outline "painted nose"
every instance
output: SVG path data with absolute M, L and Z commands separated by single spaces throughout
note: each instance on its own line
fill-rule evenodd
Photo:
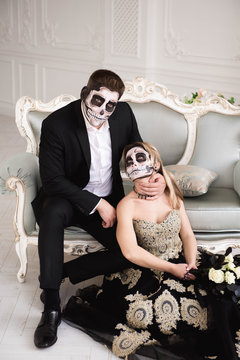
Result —
M 104 115 L 104 111 L 103 108 L 100 112 L 100 115 Z

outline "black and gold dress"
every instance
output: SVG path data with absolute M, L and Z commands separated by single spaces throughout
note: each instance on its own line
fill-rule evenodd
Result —
M 64 310 L 63 317 L 66 322 L 86 332 L 96 340 L 102 342 L 108 346 L 117 357 L 127 359 L 161 359 L 166 360 L 189 359 L 193 360 L 210 358 L 235 360 L 240 358 L 240 319 L 229 325 L 225 324 L 231 332 L 230 341 L 231 352 L 228 347 L 226 351 L 229 356 L 224 354 L 224 350 L 219 345 L 219 323 L 215 324 L 212 318 L 212 312 L 209 308 L 208 295 L 204 290 L 197 287 L 194 281 L 180 280 L 168 273 L 134 266 L 121 272 L 114 273 L 104 277 L 102 288 L 98 288 L 93 286 L 79 291 L 77 295 L 71 298 Z M 142 220 L 134 220 L 133 223 L 139 245 L 159 258 L 176 263 L 184 262 L 182 244 L 179 234 L 181 225 L 179 210 L 172 210 L 162 223 L 158 223 Z M 202 257 L 199 253 L 199 262 Z

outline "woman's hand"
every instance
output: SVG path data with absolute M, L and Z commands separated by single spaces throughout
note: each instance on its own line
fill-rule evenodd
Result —
M 147 200 L 154 200 L 158 198 L 164 193 L 166 185 L 164 178 L 161 174 L 157 173 L 154 173 L 150 176 L 149 181 L 150 182 L 139 181 L 138 184 L 138 192 L 141 193 L 149 195 L 150 196 L 145 199 Z
M 196 266 L 193 264 L 188 264 L 181 263 L 177 264 L 171 264 L 171 269 L 169 272 L 173 275 L 179 278 L 179 279 L 190 280 L 195 280 L 195 276 L 194 275 L 190 273 L 190 271 L 192 268 L 196 269 Z
M 194 280 L 196 279 L 195 274 L 194 276 L 191 272 L 191 269 L 197 269 L 196 265 L 194 264 L 196 263 L 189 263 L 186 269 L 187 271 L 187 273 L 185 275 L 185 279 L 188 280 Z

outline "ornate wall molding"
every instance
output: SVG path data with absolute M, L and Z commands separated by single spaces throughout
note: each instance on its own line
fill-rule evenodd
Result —
M 165 55 L 176 58 L 179 60 L 184 60 L 184 62 L 190 62 L 194 61 L 200 63 L 204 63 L 211 64 L 216 63 L 216 61 L 220 62 L 223 66 L 222 62 L 235 62 L 240 60 L 239 47 L 236 46 L 236 55 L 228 55 L 226 51 L 226 55 L 216 56 L 209 54 L 197 54 L 192 50 L 185 48 L 183 44 L 183 38 L 184 36 L 180 34 L 180 32 L 177 33 L 173 25 L 172 15 L 175 9 L 174 7 L 173 0 L 165 0 L 164 5 L 164 39 Z M 214 40 L 218 41 L 223 44 L 223 41 L 219 35 L 219 37 Z M 186 13 L 186 19 L 191 16 L 191 14 L 187 15 Z M 240 40 L 236 38 L 236 44 Z M 199 41 L 196 37 L 196 43 Z M 235 43 L 232 41 L 233 45 Z M 191 34 L 187 35 L 190 36 Z
M 19 43 L 23 44 L 25 48 L 26 47 L 32 46 L 36 46 L 36 32 L 35 28 L 36 24 L 35 9 L 35 1 L 33 0 L 19 0 L 17 4 L 18 4 L 18 33 Z
M 2 5 L 3 7 L 3 4 L 7 5 L 7 12 L 5 15 L 4 13 L 0 14 L 0 43 L 6 43 L 12 40 L 13 38 L 13 9 L 12 0 L 5 0 Z
M 59 33 L 58 35 L 58 30 L 61 26 L 59 22 L 54 21 L 50 21 L 49 16 L 48 10 L 49 2 L 46 0 L 41 0 L 42 16 L 42 28 L 44 40 L 47 44 L 55 48 L 64 49 L 69 49 L 75 51 L 81 51 L 85 52 L 94 51 L 98 51 L 103 45 L 103 37 L 100 30 L 95 22 L 91 22 L 87 21 L 85 29 L 87 34 L 86 38 L 81 37 L 83 36 L 78 36 L 79 41 L 73 41 L 70 37 L 67 42 L 60 38 Z M 69 26 L 73 26 L 70 23 Z

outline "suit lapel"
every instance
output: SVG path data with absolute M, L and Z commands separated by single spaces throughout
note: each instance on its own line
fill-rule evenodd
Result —
M 111 117 L 110 117 L 109 121 L 110 135 L 111 139 L 112 155 L 112 166 L 115 162 L 116 163 L 118 156 L 117 152 L 118 146 L 118 135 L 119 137 L 118 130 L 116 124 L 116 118 L 114 122 L 113 116 Z M 114 168 L 114 166 L 111 167 Z
M 91 158 L 90 149 L 89 139 L 87 133 L 85 122 L 82 114 L 81 107 L 81 102 L 78 102 L 77 101 L 75 110 L 77 115 L 77 126 L 76 130 L 77 134 L 80 144 L 81 148 L 87 163 L 88 168 L 90 169 Z

